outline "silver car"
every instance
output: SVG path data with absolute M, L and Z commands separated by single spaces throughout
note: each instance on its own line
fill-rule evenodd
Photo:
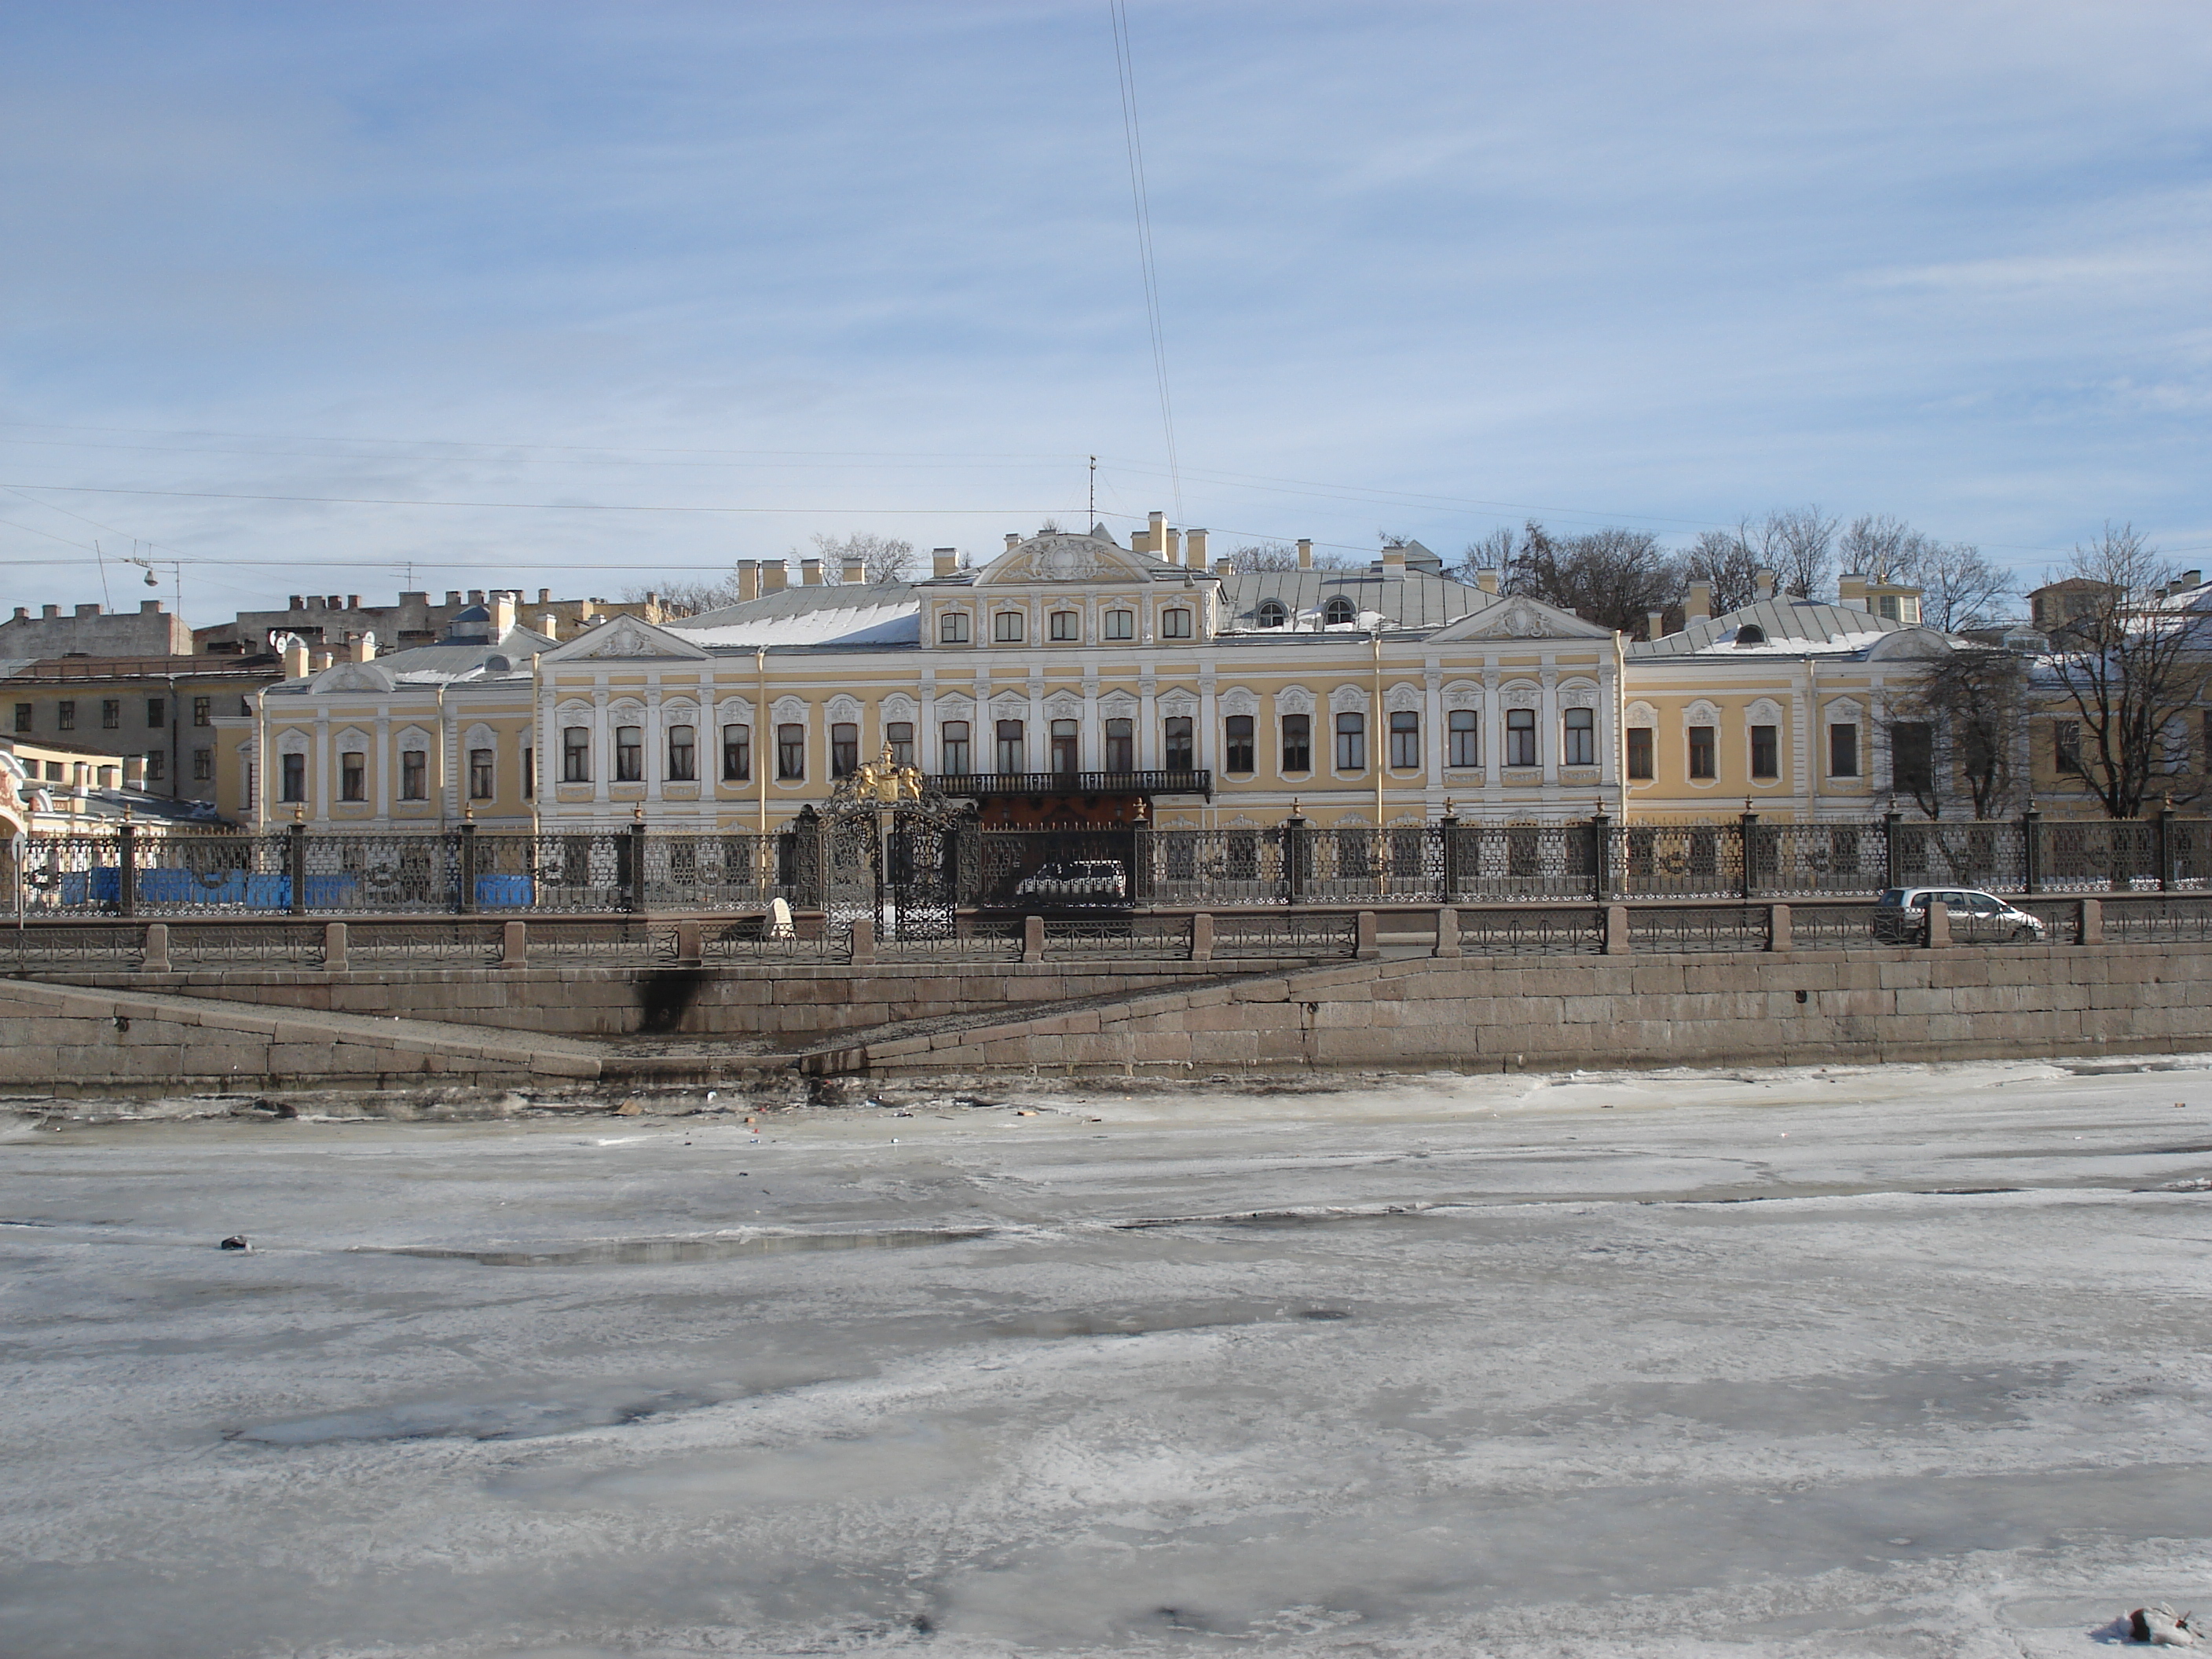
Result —
M 1928 886 L 1887 889 L 1878 896 L 1872 922 L 1872 934 L 1876 942 L 1913 945 L 1923 937 L 1929 902 L 1942 902 L 1949 915 L 1952 939 L 1958 943 L 2044 942 L 2047 925 L 2039 918 L 1994 895 L 1978 890 Z

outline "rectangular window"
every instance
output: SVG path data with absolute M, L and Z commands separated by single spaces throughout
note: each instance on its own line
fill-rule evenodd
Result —
M 211 696 L 196 696 L 192 702 L 192 723 L 195 727 L 206 727 L 211 725 Z
M 1828 774 L 1836 778 L 1856 778 L 1859 775 L 1859 726 L 1855 722 L 1831 724 L 1828 729 Z
M 965 644 L 969 641 L 969 619 L 967 612 L 961 611 L 948 611 L 940 614 L 939 623 L 940 643 L 948 644 Z
M 1717 728 L 1710 726 L 1694 726 L 1688 728 L 1688 775 L 1694 780 L 1711 780 L 1716 778 Z
M 1107 720 L 1104 726 L 1104 766 L 1109 772 L 1129 772 L 1134 770 L 1133 737 L 1133 721 L 1126 718 Z
M 1564 712 L 1562 730 L 1563 740 L 1562 765 L 1588 767 L 1596 765 L 1594 710 L 1571 708 Z
M 19 734 L 30 734 L 33 728 L 33 705 L 27 702 L 17 702 L 14 708 L 14 731 Z
M 101 727 L 106 730 L 119 730 L 121 702 L 119 699 L 104 699 L 101 707 Z
M 342 801 L 358 802 L 366 801 L 366 757 L 363 752 L 349 751 L 341 754 L 341 781 L 340 798 Z
M 469 793 L 471 800 L 490 800 L 494 798 L 495 779 L 494 750 L 487 747 L 471 750 L 469 756 Z
M 615 763 L 614 781 L 617 782 L 638 782 L 642 781 L 642 728 L 635 725 L 617 727 L 615 734 Z
M 1025 770 L 1025 744 L 1023 722 L 1017 720 L 1001 720 L 995 723 L 995 770 L 1000 774 L 1018 774 Z
M 859 726 L 855 723 L 838 722 L 831 726 L 831 775 L 834 779 L 849 775 L 858 769 L 860 760 Z
M 1340 771 L 1363 771 L 1366 767 L 1364 715 L 1361 714 L 1346 712 L 1335 716 L 1335 767 Z
M 1477 768 L 1481 764 L 1478 713 L 1472 710 L 1455 710 L 1448 714 L 1448 765 L 1455 768 Z
M 147 752 L 145 759 L 146 777 L 149 782 L 162 781 L 166 777 L 166 754 L 159 750 Z
M 1250 774 L 1255 770 L 1255 717 L 1249 715 L 1231 715 L 1225 720 L 1224 769 L 1231 774 Z
M 1504 763 L 1509 768 L 1534 768 L 1540 764 L 1534 710 L 1514 709 L 1506 714 L 1506 754 Z
M 1655 776 L 1654 728 L 1638 726 L 1626 729 L 1626 743 L 1628 776 L 1632 781 L 1651 781 Z
M 797 723 L 783 723 L 777 726 L 778 776 L 780 781 L 800 781 L 805 777 L 805 726 Z
M 1389 715 L 1390 766 L 1396 769 L 1416 769 L 1421 765 L 1418 713 L 1412 711 L 1396 711 Z
M 404 801 L 421 801 L 428 799 L 427 780 L 427 752 L 421 750 L 409 750 L 403 752 L 400 798 Z
M 57 705 L 57 728 L 63 731 L 74 731 L 76 724 L 76 703 L 74 700 L 60 700 Z
M 1109 641 L 1126 641 L 1133 638 L 1133 612 L 1123 609 L 1107 611 L 1103 619 L 1103 637 Z
M 1188 609 L 1178 607 L 1164 611 L 1162 614 L 1161 636 L 1164 639 L 1186 640 L 1193 638 L 1193 612 Z
M 995 643 L 1020 643 L 1024 637 L 1024 619 L 1021 613 L 1013 611 L 1000 611 L 993 615 L 993 637 Z
M 1194 721 L 1189 716 L 1168 717 L 1164 723 L 1164 765 L 1168 770 L 1188 771 L 1194 769 Z
M 1079 640 L 1079 613 L 1070 611 L 1057 611 L 1050 614 L 1050 640 L 1058 642 L 1071 642 Z
M 1050 726 L 1051 769 L 1055 775 L 1071 776 L 1079 770 L 1078 721 L 1072 720 L 1054 720 Z
M 1311 770 L 1311 717 L 1302 713 L 1281 716 L 1282 771 L 1288 773 L 1304 773 Z
M 521 751 L 522 796 L 525 799 L 535 799 L 535 755 L 533 747 L 526 746 Z
M 1893 787 L 1901 792 L 1925 794 L 1932 791 L 1935 780 L 1932 726 L 1923 722 L 1898 722 L 1891 726 Z
M 667 727 L 667 781 L 690 782 L 696 781 L 696 728 L 688 723 Z
M 915 765 L 915 727 L 913 722 L 893 721 L 886 723 L 884 729 L 886 744 L 890 747 L 892 762 L 899 767 L 910 768 Z
M 568 727 L 562 732 L 562 781 L 568 783 L 585 783 L 591 781 L 589 731 L 584 727 Z
M 192 775 L 195 781 L 210 781 L 214 775 L 214 757 L 212 749 L 198 748 L 193 750 Z
M 159 729 L 164 726 L 166 720 L 166 700 L 159 697 L 147 699 L 146 706 L 147 726 L 150 729 Z
M 958 776 L 969 775 L 971 771 L 970 728 L 969 722 L 959 720 L 943 722 L 940 736 L 943 769 L 945 775 Z
M 2081 775 L 2083 772 L 2081 740 L 2081 726 L 2079 721 L 2055 721 L 2053 725 L 2054 763 L 2057 771 L 2062 775 Z
M 287 754 L 281 757 L 280 799 L 285 803 L 304 803 L 307 799 L 307 757 L 302 754 Z
M 1752 777 L 1761 779 L 1773 779 L 1778 775 L 1778 728 L 1771 725 L 1755 725 L 1750 727 L 1750 768 Z
M 721 732 L 722 750 L 721 775 L 723 781 L 745 781 L 750 779 L 750 729 L 748 724 L 731 724 L 723 726 Z

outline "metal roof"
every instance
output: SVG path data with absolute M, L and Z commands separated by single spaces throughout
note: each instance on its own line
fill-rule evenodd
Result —
M 1703 654 L 1750 655 L 1764 651 L 1789 655 L 1848 653 L 1868 649 L 1887 634 L 1923 630 L 1923 624 L 1885 618 L 1868 611 L 1827 602 L 1780 598 L 1759 601 L 1720 616 L 1689 623 L 1685 629 L 1656 640 L 1628 642 L 1625 653 L 1631 660 L 1647 660 Z M 1747 626 L 1764 631 L 1764 642 L 1739 643 L 1739 635 Z

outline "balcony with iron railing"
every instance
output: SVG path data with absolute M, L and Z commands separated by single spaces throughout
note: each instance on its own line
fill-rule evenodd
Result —
M 1143 770 L 1079 772 L 988 773 L 931 775 L 928 784 L 945 795 L 972 797 L 1027 795 L 1200 794 L 1211 796 L 1211 772 L 1207 769 L 1157 769 Z

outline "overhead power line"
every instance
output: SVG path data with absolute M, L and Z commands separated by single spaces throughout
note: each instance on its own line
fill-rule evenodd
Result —
M 756 507 L 719 504 L 678 504 L 460 501 L 425 498 L 343 497 L 285 494 L 68 485 L 42 483 L 0 483 L 0 489 L 27 493 L 35 491 L 188 499 L 234 500 L 294 503 L 618 513 L 771 515 L 939 516 L 999 514 L 1051 514 L 1071 510 L 1066 507 L 1045 507 L 995 505 L 976 507 Z
M 1160 404 L 1175 515 L 1178 523 L 1182 518 L 1180 473 L 1140 131 L 1133 66 L 1125 0 L 1109 0 L 1109 15 L 1113 28 L 1142 278 Z

